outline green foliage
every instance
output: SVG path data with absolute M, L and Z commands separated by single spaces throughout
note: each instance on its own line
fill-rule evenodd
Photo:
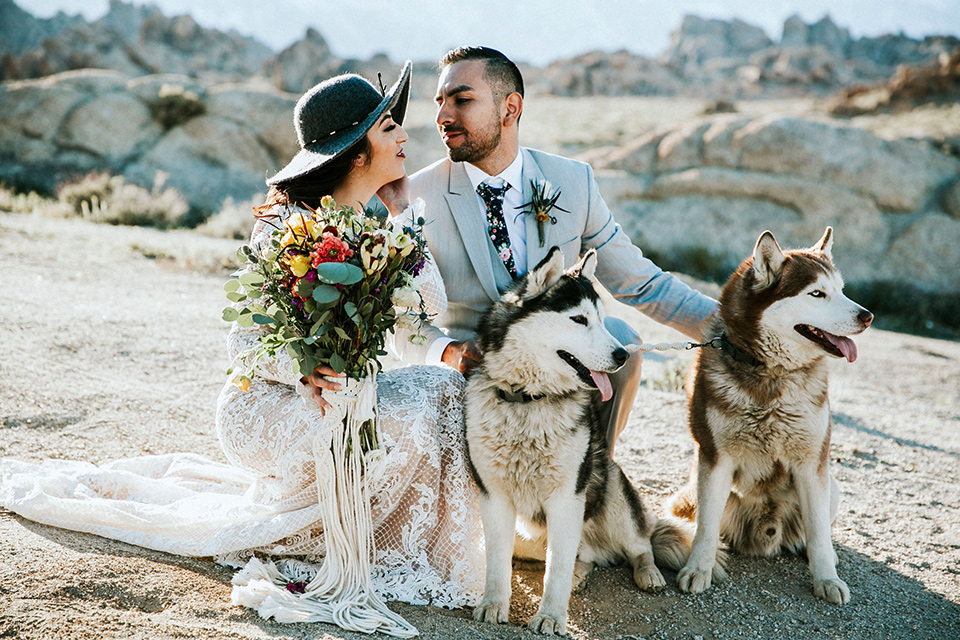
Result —
M 191 119 L 206 113 L 206 107 L 197 94 L 178 85 L 163 84 L 159 90 L 157 99 L 151 105 L 151 112 L 153 117 L 163 128 L 168 129 L 183 125 Z
M 424 318 L 424 305 L 414 278 L 424 262 L 425 243 L 418 229 L 394 227 L 390 221 L 355 212 L 352 208 L 338 209 L 332 199 L 327 202 L 322 210 L 311 215 L 294 211 L 286 220 L 272 219 L 277 228 L 261 256 L 245 244 L 236 254 L 244 269 L 224 285 L 225 296 L 233 305 L 223 310 L 223 319 L 244 327 L 261 326 L 257 346 L 241 357 L 244 373 L 234 377 L 234 383 L 243 389 L 255 375 L 258 361 L 284 352 L 293 360 L 295 372 L 307 376 L 318 366 L 324 364 L 354 379 L 366 377 L 368 365 L 383 354 L 387 333 L 393 331 L 399 316 L 394 308 L 394 293 L 401 289 L 406 295 L 398 304 L 418 306 L 418 313 L 402 313 L 405 320 Z

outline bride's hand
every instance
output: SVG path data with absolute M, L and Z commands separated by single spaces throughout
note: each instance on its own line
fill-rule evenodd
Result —
M 315 368 L 312 374 L 308 377 L 301 377 L 301 383 L 312 387 L 312 398 L 321 406 L 321 415 L 331 406 L 322 396 L 322 392 L 325 388 L 330 391 L 340 391 L 341 385 L 325 378 L 325 376 L 336 377 L 342 377 L 343 374 L 339 374 L 329 366 L 322 365 Z
M 397 216 L 410 205 L 410 183 L 408 177 L 405 175 L 400 178 L 384 185 L 377 191 L 377 195 L 387 208 L 391 216 Z

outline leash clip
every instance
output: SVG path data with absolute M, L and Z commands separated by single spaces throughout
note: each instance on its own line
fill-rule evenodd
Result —
M 702 348 L 708 346 L 719 350 L 723 348 L 723 337 L 715 337 L 709 341 L 702 343 L 687 343 L 686 350 L 690 350 L 696 348 Z

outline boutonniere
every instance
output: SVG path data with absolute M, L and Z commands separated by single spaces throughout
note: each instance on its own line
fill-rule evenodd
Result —
M 561 193 L 559 189 L 552 191 L 552 187 L 548 181 L 531 180 L 531 188 L 532 194 L 530 202 L 521 205 L 523 213 L 533 215 L 537 223 L 539 246 L 543 248 L 545 239 L 544 230 L 544 224 L 548 221 L 552 224 L 557 224 L 557 219 L 549 213 L 554 209 L 565 212 L 569 212 L 556 204 Z

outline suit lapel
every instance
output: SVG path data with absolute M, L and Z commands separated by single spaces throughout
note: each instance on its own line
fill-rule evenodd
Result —
M 523 214 L 525 218 L 527 271 L 532 270 L 541 261 L 552 246 L 551 238 L 553 225 L 548 222 L 544 224 L 544 242 L 543 247 L 540 246 L 537 223 L 533 214 Z M 531 200 L 533 191 L 531 181 L 542 182 L 546 179 L 534 158 L 526 148 L 522 148 L 523 158 L 523 178 L 522 203 L 527 203 Z
M 472 265 L 484 290 L 494 302 L 500 297 L 494 278 L 493 267 L 489 250 L 484 218 L 481 213 L 477 199 L 462 163 L 451 162 L 448 190 L 445 197 L 462 239 Z

